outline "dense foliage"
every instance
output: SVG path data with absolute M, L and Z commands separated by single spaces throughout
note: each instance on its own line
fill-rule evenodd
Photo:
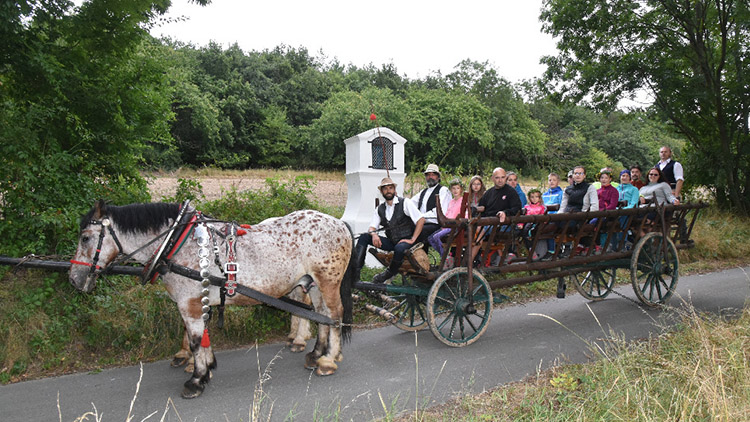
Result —
M 747 189 L 750 179 L 750 35 L 750 2 L 746 0 L 685 0 L 588 0 L 584 1 L 546 0 L 542 16 L 545 31 L 557 37 L 559 54 L 545 59 L 548 66 L 547 77 L 553 81 L 561 96 L 578 102 L 587 98 L 600 109 L 611 109 L 622 97 L 631 96 L 640 89 L 648 91 L 654 99 L 653 111 L 673 125 L 688 141 L 688 162 L 691 168 L 701 168 L 690 176 L 693 181 L 712 187 L 719 202 L 741 212 L 750 212 L 750 196 Z
M 406 138 L 406 172 L 414 172 L 433 161 L 451 174 L 472 174 L 500 165 L 526 176 L 543 177 L 548 171 L 567 172 L 574 164 L 586 164 L 592 176 L 602 166 L 652 165 L 660 143 L 672 144 L 678 159 L 688 158 L 680 136 L 649 113 L 602 112 L 558 101 L 532 83 L 514 87 L 487 63 L 464 60 L 449 74 L 436 73 L 415 81 L 399 73 L 394 63 L 357 67 L 307 53 L 307 49 L 282 46 L 269 50 L 247 52 L 237 47 L 185 45 L 173 40 L 154 40 L 147 31 L 170 5 L 170 0 L 91 0 L 76 8 L 67 0 L 27 0 L 0 7 L 0 144 L 0 218 L 1 254 L 18 255 L 29 253 L 69 253 L 73 249 L 78 217 L 99 197 L 119 204 L 150 200 L 140 169 L 214 166 L 231 169 L 254 167 L 294 167 L 342 169 L 345 161 L 343 140 L 378 125 L 389 127 Z M 688 183 L 722 171 L 717 167 L 698 176 L 688 168 Z M 693 142 L 689 151 L 698 154 Z

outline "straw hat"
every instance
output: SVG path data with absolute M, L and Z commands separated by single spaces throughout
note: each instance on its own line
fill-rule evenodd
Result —
M 387 177 L 386 177 L 382 179 L 380 184 L 378 187 L 379 191 L 383 186 L 393 185 L 394 187 L 394 189 L 397 185 L 391 178 Z
M 424 174 L 431 173 L 437 173 L 440 177 L 440 172 L 438 166 L 435 164 L 429 164 L 424 172 Z

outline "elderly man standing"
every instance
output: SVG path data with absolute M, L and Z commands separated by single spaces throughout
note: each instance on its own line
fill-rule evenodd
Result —
M 424 242 L 427 246 L 427 238 L 441 228 L 437 220 L 436 203 L 436 195 L 439 195 L 441 207 L 443 214 L 447 212 L 452 196 L 448 188 L 440 184 L 441 175 L 437 164 L 429 164 L 424 172 L 427 187 L 410 199 L 411 201 L 422 214 L 425 220 L 423 229 L 418 239 L 419 242 Z
M 396 195 L 396 185 L 390 177 L 382 178 L 381 184 L 377 186 L 385 200 L 375 211 L 367 233 L 360 236 L 355 250 L 356 254 L 356 280 L 360 280 L 360 273 L 365 261 L 367 246 L 372 245 L 383 250 L 394 252 L 392 261 L 387 269 L 373 277 L 373 283 L 383 283 L 398 273 L 399 268 L 403 261 L 405 251 L 411 247 L 417 240 L 423 228 L 424 219 L 419 211 L 412 202 Z M 382 226 L 385 230 L 385 236 L 378 235 L 378 229 Z
M 684 175 L 681 163 L 672 160 L 672 149 L 668 146 L 662 146 L 659 151 L 660 161 L 654 166 L 660 169 L 671 188 L 674 196 L 679 198 L 684 181 Z

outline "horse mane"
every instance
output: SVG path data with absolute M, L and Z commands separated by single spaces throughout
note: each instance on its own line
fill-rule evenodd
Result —
M 177 217 L 180 205 L 176 203 L 140 203 L 121 206 L 117 206 L 107 205 L 103 212 L 117 225 L 120 230 L 133 233 L 138 232 L 146 233 L 160 229 L 167 223 L 169 219 L 173 219 Z M 98 206 L 94 206 L 81 220 L 80 225 L 81 230 L 85 229 L 93 218 Z

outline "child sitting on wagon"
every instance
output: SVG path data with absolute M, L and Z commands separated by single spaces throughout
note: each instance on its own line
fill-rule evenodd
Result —
M 462 182 L 457 178 L 450 182 L 449 187 L 452 195 L 452 199 L 449 203 L 445 216 L 450 219 L 456 219 L 459 213 L 460 213 L 464 191 Z M 442 256 L 444 251 L 443 246 L 443 238 L 452 230 L 449 228 L 442 228 L 428 237 L 429 244 Z
M 542 215 L 546 213 L 546 207 L 542 199 L 542 192 L 538 189 L 534 188 L 529 191 L 527 195 L 528 197 L 528 203 L 524 207 L 526 215 Z M 528 223 L 524 224 L 519 224 L 519 229 L 521 227 L 525 243 L 527 248 L 531 248 L 531 239 L 533 236 L 533 231 L 536 227 L 536 223 Z M 535 255 L 533 259 L 537 259 L 537 254 L 532 251 L 529 252 Z

